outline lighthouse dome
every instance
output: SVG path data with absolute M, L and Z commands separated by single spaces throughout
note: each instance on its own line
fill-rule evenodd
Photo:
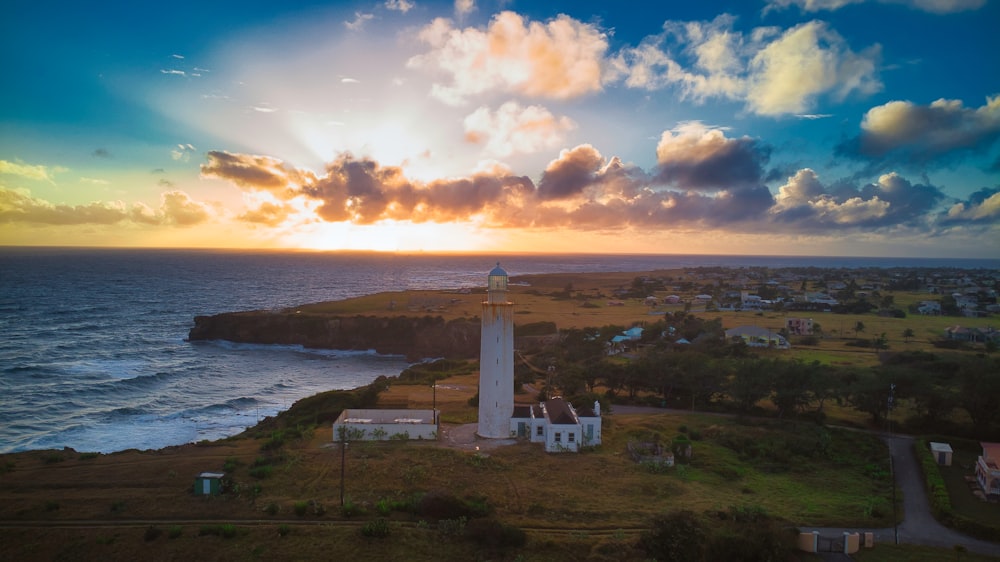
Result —
M 507 291 L 508 285 L 508 275 L 506 271 L 499 266 L 499 261 L 495 268 L 489 273 L 488 280 L 488 290 L 491 302 L 505 302 L 507 298 L 503 295 Z

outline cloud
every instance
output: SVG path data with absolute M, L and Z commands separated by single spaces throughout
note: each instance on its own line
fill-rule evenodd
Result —
M 185 57 L 183 55 L 177 54 L 172 54 L 171 57 L 177 59 L 181 59 L 182 61 Z
M 821 97 L 828 96 L 838 101 L 851 94 L 866 95 L 879 91 L 882 86 L 877 76 L 880 48 L 877 44 L 855 54 L 842 37 L 822 22 L 814 21 L 804 23 L 784 31 L 771 27 L 756 28 L 746 35 L 734 30 L 735 17 L 722 15 L 709 22 L 665 22 L 663 34 L 645 38 L 638 46 L 621 49 L 608 63 L 607 81 L 622 80 L 625 86 L 653 91 L 669 87 L 678 87 L 683 98 L 701 103 L 713 97 L 744 102 L 747 110 L 760 115 L 805 114 Z
M 286 168 L 282 161 L 271 157 L 228 153 L 224 151 L 211 151 L 207 153 L 208 162 L 200 166 L 202 177 L 213 177 L 230 181 L 240 186 L 268 191 L 280 198 L 287 199 L 295 196 L 295 192 L 305 185 L 310 185 L 316 181 L 315 175 L 309 172 Z
M 986 4 L 986 0 L 877 0 L 881 3 L 890 4 L 900 4 L 913 9 L 939 14 L 945 14 L 978 9 Z M 804 12 L 833 11 L 849 5 L 862 3 L 867 0 L 770 0 L 764 9 L 765 14 L 771 11 L 782 10 L 794 5 Z
M 175 148 L 171 150 L 171 158 L 176 161 L 182 161 L 186 162 L 190 160 L 190 155 L 196 151 L 196 149 L 192 144 L 188 143 L 186 144 L 178 144 Z
M 67 172 L 68 169 L 60 166 L 50 167 L 42 165 L 33 165 L 24 163 L 20 161 L 11 162 L 4 160 L 0 160 L 0 174 L 7 174 L 19 176 L 27 179 L 54 182 L 54 174 Z
M 360 31 L 368 21 L 374 19 L 374 14 L 368 13 L 363 13 L 359 11 L 355 11 L 355 19 L 351 21 L 345 21 L 344 24 L 346 28 L 352 31 Z
M 770 211 L 775 221 L 803 231 L 823 231 L 840 227 L 875 228 L 902 225 L 918 226 L 932 220 L 932 212 L 945 197 L 938 188 L 930 185 L 914 184 L 896 173 L 884 174 L 875 182 L 858 187 L 845 183 L 825 187 L 812 169 L 802 169 L 788 179 L 787 183 L 779 188 L 775 206 Z
M 958 202 L 949 208 L 942 220 L 946 225 L 986 223 L 1000 223 L 1000 187 L 990 189 L 986 188 L 981 189 L 972 194 L 968 200 Z
M 0 188 L 0 222 L 18 222 L 54 225 L 103 224 L 115 224 L 126 219 L 128 214 L 124 204 L 120 202 L 101 203 L 95 202 L 84 205 L 56 205 L 43 200 L 31 197 L 29 192 L 22 190 L 15 190 Z
M 606 35 L 593 25 L 583 23 L 563 14 L 544 23 L 527 20 L 515 12 L 505 11 L 493 16 L 485 30 L 474 28 L 456 28 L 450 20 L 438 18 L 419 32 L 418 39 L 430 47 L 430 52 L 410 58 L 408 67 L 444 74 L 450 80 L 448 84 L 435 83 L 431 94 L 443 102 L 461 105 L 470 95 L 497 92 L 560 100 L 573 98 L 600 91 L 602 87 L 602 62 L 608 47 Z
M 255 207 L 238 216 L 237 219 L 244 222 L 269 226 L 276 226 L 282 223 L 291 215 L 291 208 L 286 204 L 264 201 Z
M 92 156 L 98 158 L 113 158 L 109 150 L 105 148 L 97 148 L 92 152 Z
M 398 11 L 405 14 L 415 6 L 414 3 L 407 0 L 386 0 L 384 3 L 384 7 L 389 10 L 394 11 Z
M 937 161 L 946 162 L 959 159 L 970 153 L 985 151 L 1000 138 L 1000 95 L 995 95 L 979 108 L 966 108 L 961 101 L 940 99 L 927 106 L 920 106 L 908 101 L 893 101 L 870 109 L 862 119 L 860 135 L 839 145 L 836 150 L 838 154 L 863 159 L 874 159 L 879 165 L 906 164 L 927 165 Z
M 185 76 L 187 75 L 185 71 L 177 69 L 162 69 L 159 71 L 163 74 L 170 75 Z
M 546 108 L 535 105 L 523 107 L 516 102 L 506 102 L 493 113 L 484 105 L 464 119 L 465 139 L 474 144 L 482 144 L 486 153 L 500 158 L 516 153 L 533 153 L 545 149 L 552 149 L 561 144 L 565 133 L 575 128 L 575 123 L 567 117 L 555 117 Z
M 713 190 L 739 186 L 760 185 L 764 173 L 763 168 L 770 158 L 770 148 L 759 141 L 745 136 L 738 139 L 727 139 L 722 129 L 708 127 L 699 122 L 693 121 L 678 125 L 675 129 L 663 133 L 656 149 L 658 168 L 657 180 L 685 189 Z
M 787 30 L 782 35 L 759 51 L 750 61 L 751 72 L 747 98 L 748 108 L 760 115 L 775 115 L 804 112 L 813 106 L 816 97 L 828 93 L 839 100 L 852 93 L 867 95 L 879 91 L 882 85 L 875 75 L 881 48 L 876 45 L 859 54 L 853 52 L 840 35 L 830 29 L 822 22 L 812 21 Z
M 159 215 L 161 219 L 161 224 L 168 224 L 182 226 L 190 226 L 207 221 L 211 215 L 210 209 L 206 204 L 195 201 L 186 193 L 182 191 L 169 191 L 161 194 L 161 203 Z
M 155 210 L 142 203 L 136 203 L 130 208 L 122 201 L 102 202 L 93 202 L 81 205 L 54 204 L 32 196 L 25 190 L 15 190 L 0 188 L 0 223 L 28 223 L 59 226 L 80 225 L 113 225 L 130 222 L 139 224 L 189 226 L 208 221 L 213 214 L 209 206 L 194 200 L 184 192 L 172 191 L 161 194 L 161 205 Z
M 81 177 L 80 180 L 81 183 L 85 183 L 93 185 L 110 185 L 110 182 L 106 180 L 86 177 Z
M 457 17 L 463 17 L 469 14 L 476 9 L 474 0 L 454 0 L 454 10 Z

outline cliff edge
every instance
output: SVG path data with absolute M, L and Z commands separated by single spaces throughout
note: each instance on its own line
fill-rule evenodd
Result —
M 274 311 L 227 312 L 209 316 L 196 316 L 188 337 L 188 341 L 223 340 L 241 343 L 301 345 L 308 348 L 347 350 L 373 350 L 381 354 L 403 355 L 414 361 L 431 357 L 466 358 L 478 358 L 480 341 L 480 325 L 478 319 L 455 319 L 447 322 L 440 316 L 409 317 L 343 316 Z

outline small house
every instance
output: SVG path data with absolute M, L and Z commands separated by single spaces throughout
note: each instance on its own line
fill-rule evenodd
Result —
M 951 466 L 953 451 L 949 443 L 945 443 L 932 442 L 928 444 L 937 464 L 941 466 Z
M 1000 443 L 981 442 L 982 454 L 977 460 L 975 471 L 975 476 L 978 483 L 983 492 L 988 499 L 1000 500 Z
M 202 472 L 195 478 L 194 491 L 194 495 L 217 495 L 221 494 L 222 488 L 222 480 L 225 475 L 224 473 L 210 472 Z
M 334 423 L 332 429 L 333 441 L 338 442 L 344 439 L 348 441 L 411 440 L 436 440 L 438 435 L 437 415 L 435 410 L 399 409 L 345 409 Z

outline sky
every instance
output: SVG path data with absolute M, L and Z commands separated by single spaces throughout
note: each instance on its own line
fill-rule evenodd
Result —
M 798 255 L 1000 258 L 1000 0 L 744 0 L 685 2 L 309 1 L 44 2 L 12 0 L 0 24 L 0 61 L 6 78 L 0 92 L 0 245 L 250 248 L 338 250 Z

